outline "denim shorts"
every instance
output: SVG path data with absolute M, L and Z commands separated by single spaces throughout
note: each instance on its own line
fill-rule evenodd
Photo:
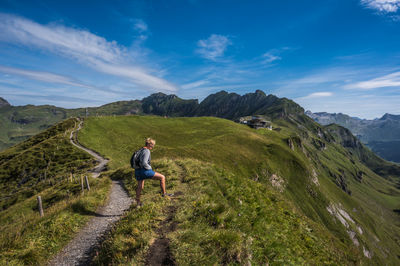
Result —
M 155 172 L 153 170 L 149 169 L 150 170 L 143 168 L 139 168 L 141 169 L 135 169 L 135 176 L 136 180 L 140 180 L 151 179 L 155 174 Z

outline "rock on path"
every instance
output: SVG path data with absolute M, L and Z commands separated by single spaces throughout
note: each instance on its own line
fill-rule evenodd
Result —
M 93 257 L 93 253 L 103 240 L 106 233 L 111 229 L 113 224 L 121 218 L 124 213 L 130 206 L 132 201 L 131 199 L 125 190 L 121 181 L 113 181 L 110 197 L 108 203 L 94 214 L 95 216 L 59 254 L 49 262 L 49 265 L 88 265 Z

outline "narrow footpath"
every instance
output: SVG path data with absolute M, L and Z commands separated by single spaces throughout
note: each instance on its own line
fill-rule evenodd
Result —
M 59 252 L 48 264 L 51 265 L 89 265 L 96 249 L 102 242 L 114 223 L 121 219 L 125 212 L 130 207 L 132 200 L 124 188 L 122 181 L 112 181 L 112 185 L 111 190 L 107 204 L 99 209 L 91 220 L 87 224 L 64 249 Z M 84 147 L 76 142 L 76 134 L 81 128 L 83 121 L 80 121 L 77 129 L 72 131 L 70 136 L 70 140 L 73 145 L 87 152 L 96 158 L 100 162 L 95 168 L 91 170 L 93 177 L 98 177 L 100 174 L 106 167 L 108 160 L 102 157 L 94 151 Z
M 83 146 L 77 142 L 77 135 L 78 131 L 82 128 L 83 121 L 78 118 L 77 119 L 79 122 L 78 128 L 74 130 L 72 130 L 70 136 L 70 143 L 78 148 L 83 150 L 88 153 L 92 156 L 99 162 L 90 172 L 92 172 L 92 176 L 96 178 L 100 175 L 100 173 L 106 169 L 106 164 L 110 161 L 106 159 L 96 152 Z
M 172 266 L 176 265 L 174 257 L 171 251 L 170 241 L 167 235 L 177 230 L 178 223 L 174 220 L 178 207 L 179 209 L 179 203 L 178 203 L 181 199 L 181 197 L 184 193 L 181 191 L 185 191 L 185 184 L 183 181 L 183 179 L 187 174 L 183 167 L 179 164 L 176 165 L 180 168 L 179 175 L 179 185 L 177 186 L 178 190 L 174 192 L 175 196 L 172 199 L 172 205 L 167 206 L 164 211 L 166 218 L 159 223 L 157 231 L 157 237 L 149 248 L 145 260 L 145 265 L 154 266 Z

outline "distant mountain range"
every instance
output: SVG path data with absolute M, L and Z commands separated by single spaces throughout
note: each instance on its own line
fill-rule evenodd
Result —
M 195 99 L 184 100 L 174 95 L 168 95 L 161 93 L 156 93 L 144 98 L 141 100 L 121 101 L 115 102 L 98 107 L 94 107 L 73 109 L 67 109 L 49 105 L 36 106 L 32 105 L 20 106 L 12 106 L 4 99 L 0 97 L 0 150 L 3 150 L 22 141 L 67 118 L 79 116 L 127 115 L 134 114 L 142 115 L 179 116 L 214 116 L 234 120 L 236 120 L 243 116 L 268 114 L 272 117 L 283 117 L 289 114 L 303 114 L 305 110 L 289 99 L 283 98 L 279 98 L 273 95 L 267 95 L 258 89 L 255 93 L 249 93 L 242 96 L 235 93 L 230 93 L 223 91 L 210 95 L 200 103 Z
M 303 108 L 291 100 L 284 98 L 279 98 L 273 95 L 266 95 L 261 89 L 252 93 L 241 95 L 224 91 L 209 95 L 200 103 L 195 99 L 182 99 L 175 95 L 167 95 L 163 93 L 155 93 L 140 100 L 120 101 L 111 103 L 98 107 L 67 109 L 48 105 L 36 106 L 32 105 L 20 106 L 12 106 L 4 99 L 0 97 L 0 151 L 20 142 L 69 117 L 76 117 L 112 115 L 154 115 L 175 117 L 180 116 L 192 117 L 197 116 L 213 116 L 237 121 L 241 117 L 255 115 L 263 115 L 270 119 L 282 117 L 287 117 L 293 120 L 304 119 L 301 115 L 306 114 L 322 125 L 326 125 L 334 123 L 347 128 L 365 144 L 384 159 L 400 163 L 400 115 L 385 114 L 381 119 L 369 120 L 361 119 L 343 114 L 313 113 L 309 111 L 305 113 Z
M 334 123 L 347 128 L 365 144 L 373 150 L 373 151 L 384 159 L 396 162 L 400 162 L 400 115 L 385 114 L 381 118 L 372 120 L 361 119 L 356 117 L 351 117 L 345 114 L 339 113 L 328 113 L 324 112 L 314 113 L 307 111 L 306 114 L 322 125 L 326 125 Z

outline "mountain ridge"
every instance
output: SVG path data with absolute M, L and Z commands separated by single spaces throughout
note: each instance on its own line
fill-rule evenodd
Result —
M 169 95 L 162 93 L 155 93 L 140 100 L 119 101 L 107 104 L 97 107 L 92 107 L 71 109 L 67 109 L 49 105 L 40 105 L 10 106 L 0 109 L 0 124 L 4 125 L 0 131 L 0 151 L 14 145 L 67 118 L 106 115 L 142 115 L 179 116 L 215 116 L 233 120 L 238 120 L 241 116 L 269 114 L 273 117 L 285 117 L 291 114 L 297 116 L 296 112 L 303 113 L 304 109 L 289 99 L 281 98 L 271 95 L 267 95 L 262 91 L 258 90 L 254 93 L 248 93 L 242 96 L 235 93 L 230 93 L 223 91 L 210 95 L 204 99 L 201 103 L 196 99 L 182 99 L 175 95 Z
M 373 151 L 384 159 L 396 162 L 400 162 L 400 115 L 395 115 L 386 113 L 380 118 L 372 120 L 362 119 L 351 117 L 345 114 L 340 113 L 336 114 L 328 113 L 327 112 L 313 113 L 307 110 L 306 114 L 322 125 L 327 125 L 334 123 L 347 128 Z

